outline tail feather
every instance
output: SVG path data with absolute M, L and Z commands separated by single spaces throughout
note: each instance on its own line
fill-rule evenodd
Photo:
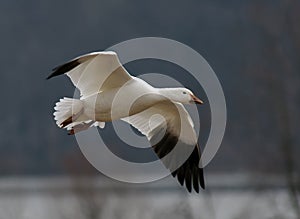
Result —
M 63 128 L 70 124 L 74 123 L 73 122 L 77 121 L 80 115 L 78 115 L 83 109 L 83 104 L 81 100 L 64 97 L 65 98 L 59 99 L 61 100 L 55 104 L 57 105 L 53 108 L 56 110 L 53 115 L 54 115 L 54 119 L 56 120 L 56 124 L 60 127 L 64 127 Z M 63 123 L 67 121 L 69 120 L 71 121 L 67 123 L 69 124 L 65 124 Z M 73 116 L 77 115 L 76 118 Z
M 55 112 L 53 113 L 55 121 L 58 126 L 58 127 L 66 129 L 70 131 L 70 134 L 73 134 L 79 131 L 84 130 L 91 126 L 99 126 L 100 128 L 104 128 L 105 123 L 103 122 L 99 122 L 90 120 L 84 113 L 83 103 L 81 100 L 64 97 L 64 98 L 60 99 L 60 101 L 56 103 L 55 108 L 54 106 Z

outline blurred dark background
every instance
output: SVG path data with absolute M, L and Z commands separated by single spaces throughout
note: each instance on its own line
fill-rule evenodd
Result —
M 89 166 L 83 157 L 73 137 L 68 136 L 55 125 L 52 116 L 54 103 L 62 96 L 73 96 L 74 88 L 68 78 L 63 76 L 48 81 L 44 80 L 53 67 L 79 55 L 104 49 L 122 41 L 138 37 L 152 36 L 170 38 L 188 45 L 201 54 L 210 64 L 216 73 L 223 87 L 227 102 L 228 114 L 227 129 L 223 143 L 215 158 L 207 168 L 209 172 L 249 172 L 286 173 L 286 168 L 295 174 L 300 171 L 299 152 L 299 137 L 298 133 L 300 96 L 299 84 L 300 78 L 300 41 L 299 14 L 300 4 L 297 0 L 283 1 L 249 1 L 174 1 L 170 2 L 148 1 L 66 1 L 29 1 L 1 1 L 0 6 L 1 44 L 1 60 L 0 71 L 2 102 L 0 110 L 1 122 L 1 136 L 0 175 L 39 175 L 64 174 L 69 171 L 67 166 L 71 163 L 84 163 Z M 174 66 L 152 62 L 147 64 L 128 65 L 128 70 L 134 75 L 149 72 L 159 72 L 161 66 L 161 72 L 171 72 Z M 202 118 L 207 131 L 209 129 L 209 118 Z M 78 167 L 77 172 L 86 170 Z
M 47 218 L 61 218 L 52 214 L 69 214 L 68 218 L 105 218 L 201 218 L 252 218 L 300 218 L 299 189 L 300 185 L 299 134 L 298 130 L 300 102 L 300 2 L 296 0 L 239 0 L 143 1 L 126 1 L 118 0 L 108 1 L 86 0 L 59 1 L 55 0 L 25 1 L 5 0 L 0 2 L 1 51 L 0 56 L 1 103 L 0 114 L 0 181 L 1 203 L 0 216 L 6 218 Z M 174 180 L 158 182 L 160 186 L 154 183 L 149 188 L 135 185 L 131 187 L 126 184 L 112 184 L 109 178 L 100 177 L 100 182 L 89 179 L 83 182 L 85 190 L 76 186 L 81 180 L 74 180 L 74 188 L 59 178 L 64 176 L 100 175 L 83 156 L 74 138 L 56 126 L 52 116 L 54 104 L 63 96 L 73 97 L 74 87 L 66 76 L 45 80 L 52 68 L 74 57 L 93 51 L 101 51 L 117 43 L 134 38 L 150 36 L 169 38 L 190 46 L 204 57 L 215 71 L 222 85 L 226 99 L 228 120 L 224 140 L 216 156 L 206 168 L 207 189 L 198 195 L 189 195 Z M 151 72 L 171 74 L 189 88 L 206 101 L 205 93 L 184 70 L 173 64 L 155 60 L 143 60 L 127 64 L 126 68 L 134 75 Z M 209 104 L 199 107 L 201 122 L 200 145 L 204 145 L 210 128 Z M 125 146 L 115 139 L 108 125 L 103 131 L 109 144 L 116 149 Z M 71 188 L 72 195 L 78 198 L 79 206 L 65 192 Z M 232 188 L 225 193 L 216 189 L 223 186 Z M 263 183 L 266 190 L 261 194 L 259 185 L 257 181 Z M 241 173 L 251 178 L 238 178 Z M 233 216 L 228 216 L 235 210 L 239 211 Z M 57 176 L 59 181 L 51 180 Z M 278 176 L 280 181 L 273 180 Z M 216 174 L 217 178 L 209 177 Z

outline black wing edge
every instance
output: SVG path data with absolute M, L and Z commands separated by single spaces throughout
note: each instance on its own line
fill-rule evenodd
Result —
M 199 193 L 199 183 L 201 187 L 201 188 L 205 190 L 205 186 L 204 173 L 203 168 L 199 168 L 200 155 L 200 151 L 196 145 L 192 153 L 188 159 L 187 159 L 183 165 L 176 170 L 172 172 L 172 176 L 176 178 L 176 175 L 179 182 L 183 187 L 183 183 L 185 183 L 185 185 L 189 192 L 191 192 L 193 187 L 196 192 Z
M 204 173 L 203 168 L 199 168 L 199 163 L 201 154 L 199 146 L 195 144 L 195 148 L 187 160 L 177 169 L 171 173 L 173 177 L 177 177 L 178 181 L 183 187 L 184 183 L 187 189 L 191 194 L 193 188 L 199 194 L 199 184 L 203 190 L 205 187 Z M 168 132 L 166 132 L 162 139 L 157 143 L 152 146 L 155 152 L 159 158 L 162 158 L 172 151 L 172 150 L 177 143 L 178 139 L 177 137 Z M 153 136 L 155 137 L 149 141 L 155 142 L 155 138 L 159 136 Z
M 47 80 L 53 77 L 58 76 L 64 74 L 69 71 L 81 64 L 80 60 L 79 59 L 79 58 L 72 60 L 66 63 L 61 65 L 54 68 L 52 73 L 46 78 Z

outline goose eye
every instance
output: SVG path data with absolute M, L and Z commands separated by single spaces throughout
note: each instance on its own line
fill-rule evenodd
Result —
M 183 94 L 187 94 L 184 90 Z

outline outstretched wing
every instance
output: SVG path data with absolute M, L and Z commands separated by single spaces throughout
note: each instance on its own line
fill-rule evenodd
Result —
M 203 169 L 199 167 L 200 158 L 201 156 L 200 149 L 197 143 L 197 138 L 192 120 L 190 116 L 182 104 L 176 103 L 169 101 L 165 101 L 157 104 L 138 114 L 122 119 L 132 125 L 148 138 L 156 154 L 162 161 L 165 166 L 169 169 L 173 176 L 177 178 L 181 185 L 185 184 L 186 187 L 190 193 L 192 189 L 192 186 L 197 193 L 199 192 L 199 185 L 204 189 L 205 187 Z
M 63 74 L 67 74 L 67 75 L 71 80 L 74 85 L 80 90 L 81 96 L 87 96 L 95 93 L 101 91 L 108 89 L 116 88 L 120 87 L 129 80 L 133 79 L 120 62 L 116 53 L 109 51 L 103 52 L 96 52 L 84 55 L 76 58 L 68 62 L 53 69 L 53 72 L 49 75 L 47 79 Z

